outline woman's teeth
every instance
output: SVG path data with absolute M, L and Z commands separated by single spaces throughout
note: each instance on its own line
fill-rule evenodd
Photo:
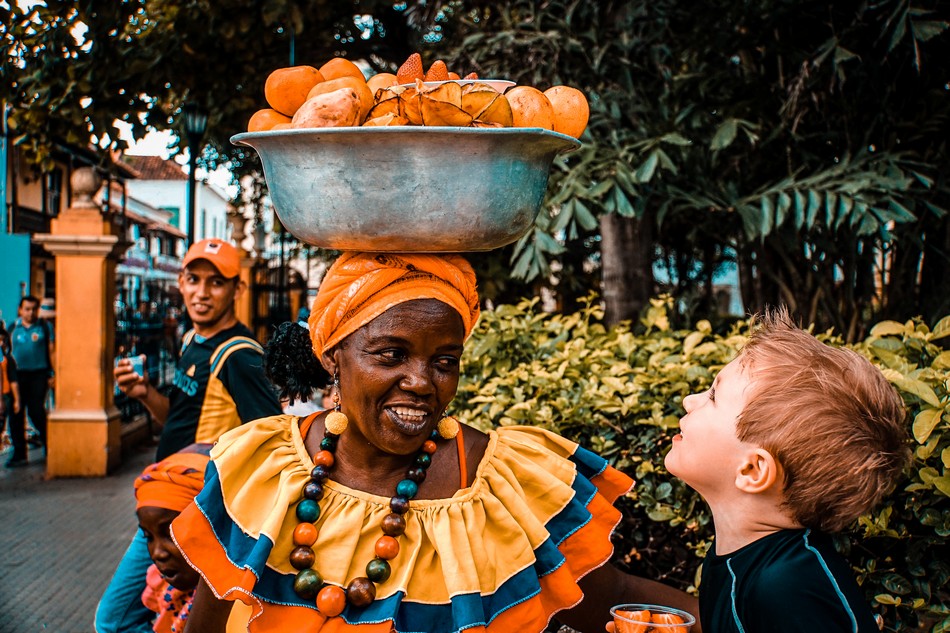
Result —
M 395 407 L 391 409 L 398 417 L 407 422 L 412 423 L 418 423 L 423 421 L 426 415 L 426 412 L 421 410 L 402 407 Z

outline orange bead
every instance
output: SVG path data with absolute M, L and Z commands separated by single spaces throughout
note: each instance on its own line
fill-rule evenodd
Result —
M 319 530 L 314 524 L 307 522 L 303 522 L 298 524 L 293 533 L 293 541 L 296 546 L 303 546 L 312 547 L 318 538 Z
M 341 614 L 345 607 L 346 603 L 346 592 L 341 588 L 333 585 L 329 585 L 321 589 L 316 598 L 316 606 L 320 612 L 329 618 L 335 617 Z
M 422 446 L 422 451 L 428 454 L 433 454 L 437 450 L 437 446 L 435 442 L 431 440 L 426 440 Z
M 378 557 L 385 560 L 390 560 L 396 557 L 399 552 L 399 544 L 396 538 L 387 535 L 379 538 L 375 545 L 375 552 Z
M 321 450 L 313 456 L 313 463 L 316 465 L 322 465 L 329 469 L 333 466 L 334 462 L 334 458 L 333 454 L 329 451 L 325 450 Z

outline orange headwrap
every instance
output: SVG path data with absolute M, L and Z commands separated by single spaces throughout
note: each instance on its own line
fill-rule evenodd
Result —
M 146 506 L 163 508 L 175 511 L 182 511 L 190 504 L 203 487 L 205 471 L 209 460 L 209 455 L 192 452 L 174 453 L 161 462 L 148 466 L 135 481 L 136 510 Z
M 475 275 L 471 265 L 460 255 L 363 253 L 346 252 L 334 263 L 325 275 L 312 308 L 309 323 L 314 353 L 318 358 L 345 338 L 389 309 L 403 302 L 420 299 L 436 299 L 455 309 L 462 317 L 466 339 L 471 332 L 480 314 Z

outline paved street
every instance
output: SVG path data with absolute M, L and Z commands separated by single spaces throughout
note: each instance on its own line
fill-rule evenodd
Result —
M 0 633 L 88 633 L 92 631 L 94 609 L 100 594 L 131 537 L 135 524 L 132 484 L 135 478 L 154 456 L 154 446 L 145 446 L 127 451 L 119 469 L 107 478 L 44 480 L 45 462 L 35 461 L 25 468 L 5 469 L 0 464 Z M 31 462 L 42 456 L 42 452 L 31 451 Z M 8 454 L 0 456 L 5 461 Z

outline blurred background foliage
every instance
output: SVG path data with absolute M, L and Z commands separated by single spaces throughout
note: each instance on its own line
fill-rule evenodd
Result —
M 726 266 L 736 267 L 746 310 L 783 302 L 806 322 L 834 328 L 851 342 L 865 337 L 868 324 L 881 319 L 934 318 L 950 310 L 947 144 L 950 107 L 950 10 L 939 0 L 692 2 L 657 0 L 649 2 L 565 0 L 472 0 L 338 3 L 325 0 L 149 0 L 85 3 L 50 1 L 26 12 L 0 4 L 2 39 L 7 54 L 0 97 L 12 107 L 10 122 L 16 141 L 44 166 L 51 143 L 92 135 L 103 149 L 121 149 L 112 120 L 128 121 L 137 139 L 150 127 L 178 129 L 182 103 L 195 102 L 211 114 L 203 162 L 210 167 L 227 162 L 258 202 L 265 193 L 256 155 L 227 141 L 263 103 L 263 83 L 270 71 L 292 63 L 318 66 L 336 54 L 366 61 L 372 71 L 393 70 L 413 51 L 421 51 L 427 64 L 441 56 L 454 68 L 547 88 L 558 83 L 577 86 L 590 97 L 592 113 L 584 149 L 558 162 L 537 228 L 512 247 L 474 258 L 492 304 L 507 303 L 548 290 L 560 310 L 572 311 L 592 288 L 600 291 L 609 323 L 638 316 L 658 291 L 675 296 L 673 320 L 715 315 L 713 277 Z
M 567 314 L 545 314 L 533 300 L 484 312 L 463 357 L 463 379 L 451 412 L 469 424 L 485 429 L 503 425 L 536 425 L 557 432 L 602 455 L 637 481 L 634 490 L 619 502 L 624 518 L 616 533 L 615 563 L 627 570 L 695 592 L 701 559 L 710 545 L 713 529 L 708 508 L 698 495 L 664 470 L 663 460 L 683 414 L 683 397 L 709 388 L 717 372 L 736 355 L 749 334 L 748 321 L 740 321 L 718 334 L 706 319 L 689 328 L 674 328 L 671 322 L 672 297 L 653 299 L 641 320 L 608 327 L 595 297 L 587 297 L 581 310 Z M 877 323 L 866 338 L 850 346 L 880 367 L 902 396 L 908 408 L 908 436 L 914 450 L 914 460 L 895 490 L 878 509 L 860 518 L 835 544 L 848 558 L 874 611 L 883 615 L 887 631 L 950 631 L 950 455 L 950 352 L 942 348 L 950 336 L 950 316 L 930 326 L 919 320 Z M 819 330 L 818 337 L 829 345 L 845 345 L 840 337 Z

